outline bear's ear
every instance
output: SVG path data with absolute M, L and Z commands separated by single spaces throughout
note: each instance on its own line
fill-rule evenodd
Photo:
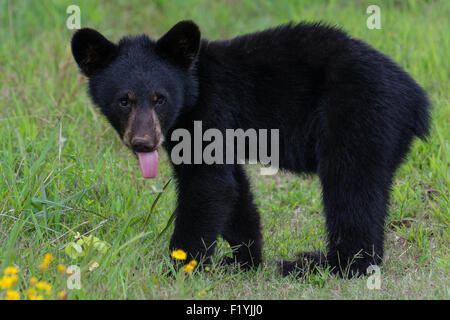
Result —
M 157 51 L 162 57 L 167 58 L 175 64 L 185 70 L 189 70 L 193 63 L 197 55 L 200 45 L 200 40 L 201 36 L 199 28 L 194 22 L 185 20 L 187 21 L 180 21 L 174 26 L 164 35 L 157 41 L 156 46 Z
M 118 49 L 116 45 L 108 40 L 98 32 L 92 29 L 84 28 L 79 30 L 72 36 L 71 47 L 74 58 L 81 70 L 83 74 L 89 77 L 95 74 L 95 73 L 103 68 L 116 56 Z

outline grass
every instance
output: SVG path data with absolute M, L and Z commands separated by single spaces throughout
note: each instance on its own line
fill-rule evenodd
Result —
M 446 1 L 376 1 L 381 8 L 382 30 L 368 30 L 366 25 L 368 1 L 185 1 L 128 1 L 104 2 L 82 1 L 0 1 L 0 269 L 12 265 L 20 268 L 17 290 L 25 291 L 30 276 L 36 276 L 54 284 L 54 289 L 65 287 L 62 279 L 54 276 L 56 263 L 45 273 L 37 268 L 45 253 L 50 252 L 60 264 L 81 266 L 81 290 L 69 290 L 69 299 L 386 299 L 450 299 L 449 216 L 449 118 L 449 27 L 450 3 Z M 171 278 L 168 247 L 172 227 L 170 219 L 175 207 L 176 196 L 173 182 L 161 193 L 172 174 L 166 156 L 161 158 L 158 179 L 143 180 L 135 159 L 123 146 L 107 123 L 92 106 L 85 91 L 86 79 L 80 76 L 70 53 L 69 42 L 73 31 L 66 29 L 66 8 L 74 2 L 81 7 L 81 25 L 96 28 L 115 41 L 125 34 L 144 32 L 156 38 L 180 19 L 192 19 L 198 23 L 205 37 L 212 39 L 226 38 L 291 21 L 326 21 L 340 26 L 390 56 L 409 72 L 429 93 L 433 106 L 433 120 L 431 134 L 427 142 L 416 141 L 407 160 L 397 173 L 391 198 L 390 215 L 386 229 L 386 256 L 381 271 L 381 290 L 368 290 L 365 279 L 341 280 L 325 272 L 301 280 L 280 277 L 275 262 L 283 258 L 294 258 L 297 251 L 326 248 L 320 186 L 315 176 L 298 177 L 285 173 L 262 178 L 254 167 L 249 167 L 256 199 L 263 219 L 265 267 L 257 271 L 237 272 L 213 264 L 210 270 L 188 275 L 181 273 Z M 72 242 L 77 233 L 96 236 L 112 246 L 104 255 L 89 247 L 86 256 L 74 259 L 65 254 L 65 246 Z M 216 258 L 227 254 L 228 247 L 220 240 Z M 95 271 L 87 270 L 94 260 L 100 264 Z

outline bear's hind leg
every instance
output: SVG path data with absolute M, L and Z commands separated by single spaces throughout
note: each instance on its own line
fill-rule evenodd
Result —
M 320 161 L 318 171 L 322 183 L 323 201 L 326 217 L 328 247 L 326 256 L 318 252 L 300 254 L 301 259 L 297 261 L 283 262 L 279 265 L 283 274 L 295 273 L 302 276 L 307 269 L 314 271 L 313 266 L 329 266 L 332 272 L 344 277 L 366 274 L 368 266 L 381 263 L 383 255 L 384 228 L 388 205 L 390 186 L 393 172 L 393 168 L 383 159 L 382 155 L 374 153 L 369 157 L 362 157 L 357 152 L 349 153 L 340 153 L 334 150 L 333 154 L 329 154 Z
M 333 272 L 345 277 L 351 277 L 357 274 L 361 275 L 366 273 L 369 266 L 381 263 L 383 255 L 383 246 L 385 219 L 387 214 L 389 195 L 392 173 L 390 168 L 379 154 L 374 153 L 371 157 L 360 157 L 356 152 L 347 156 L 344 161 L 337 156 L 320 165 L 319 173 L 323 190 L 323 202 L 326 215 L 326 220 L 328 240 L 327 264 L 331 267 Z

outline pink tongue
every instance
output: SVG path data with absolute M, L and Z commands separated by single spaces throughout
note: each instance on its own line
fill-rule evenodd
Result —
M 144 178 L 152 178 L 156 177 L 157 172 L 158 168 L 158 154 L 156 150 L 152 152 L 142 153 L 137 153 L 139 160 L 142 173 Z

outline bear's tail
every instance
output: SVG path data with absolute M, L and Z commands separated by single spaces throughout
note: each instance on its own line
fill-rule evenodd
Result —
M 425 91 L 421 90 L 422 92 L 418 96 L 414 104 L 415 110 L 415 115 L 414 132 L 416 136 L 423 140 L 427 139 L 430 129 L 430 123 L 431 119 L 430 114 L 431 104 L 429 100 Z

